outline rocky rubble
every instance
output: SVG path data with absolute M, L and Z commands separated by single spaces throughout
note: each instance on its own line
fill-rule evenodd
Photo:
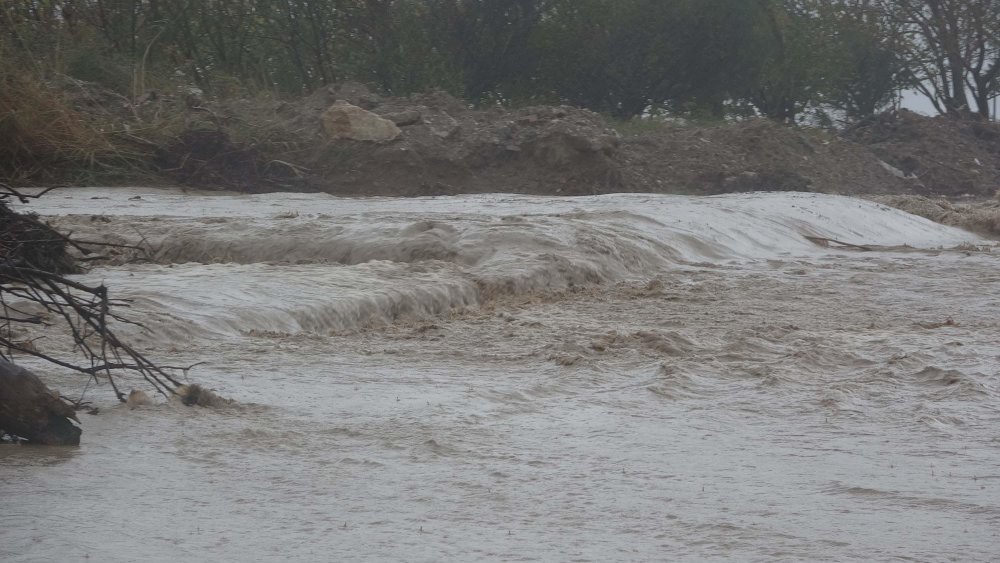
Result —
M 510 110 L 501 108 L 473 109 L 442 91 L 405 97 L 382 97 L 357 84 L 347 83 L 319 91 L 299 104 L 284 104 L 281 119 L 303 130 L 328 108 L 340 102 L 363 108 L 395 124 L 402 133 L 390 142 L 371 143 L 348 140 L 318 144 L 303 156 L 303 165 L 316 174 L 315 189 L 341 194 L 424 195 L 476 192 L 505 192 L 574 195 L 628 191 L 708 194 L 760 190 L 792 190 L 855 194 L 889 194 L 896 193 L 991 196 L 1000 184 L 1000 126 L 987 123 L 957 123 L 945 118 L 931 118 L 904 111 L 884 115 L 837 135 L 817 129 L 788 127 L 763 118 L 709 125 L 667 123 L 654 126 L 643 125 L 633 134 L 619 133 L 606 118 L 592 112 L 565 106 L 540 106 Z
M 305 124 L 324 102 L 332 103 L 325 112 L 366 109 L 399 128 L 400 135 L 374 143 L 363 140 L 364 134 L 338 135 L 335 142 L 321 142 L 305 155 L 305 166 L 320 177 L 318 189 L 340 194 L 393 195 L 426 195 L 483 192 L 555 193 L 570 194 L 601 193 L 624 189 L 622 170 L 624 163 L 619 135 L 598 115 L 578 108 L 541 106 L 510 111 L 501 109 L 473 110 L 444 93 L 437 92 L 406 98 L 380 98 L 355 85 L 332 88 L 316 94 L 306 103 L 295 108 L 284 107 L 286 121 Z

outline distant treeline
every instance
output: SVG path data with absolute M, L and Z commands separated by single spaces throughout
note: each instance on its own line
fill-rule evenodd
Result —
M 30 65 L 101 83 L 137 97 L 157 76 L 189 81 L 211 94 L 226 95 L 236 87 L 300 93 L 334 81 L 358 80 L 398 95 L 440 87 L 475 103 L 569 103 L 626 118 L 652 111 L 703 117 L 758 114 L 787 122 L 836 119 L 857 120 L 891 107 L 902 90 L 920 89 L 942 114 L 991 117 L 991 101 L 1000 94 L 1000 0 L 0 0 L 0 56 L 27 71 Z

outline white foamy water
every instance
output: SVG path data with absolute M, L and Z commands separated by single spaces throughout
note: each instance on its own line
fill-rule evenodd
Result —
M 563 198 L 492 195 L 407 199 L 346 199 L 304 194 L 242 196 L 145 189 L 77 189 L 51 193 L 31 206 L 83 239 L 120 241 L 150 247 L 152 262 L 123 257 L 80 278 L 107 284 L 148 328 L 120 327 L 164 365 L 204 362 L 189 377 L 238 402 L 232 407 L 206 410 L 166 404 L 133 410 L 112 403 L 106 387 L 87 390 L 102 414 L 84 417 L 83 444 L 75 449 L 0 448 L 0 557 L 18 562 L 88 558 L 105 561 L 528 560 L 993 560 L 1000 556 L 1000 348 L 997 344 L 1000 272 L 994 252 L 947 250 L 976 237 L 863 200 L 812 194 L 749 194 L 703 198 L 643 194 Z M 816 246 L 805 235 L 886 247 L 909 245 L 914 249 L 863 252 Z M 83 389 L 79 379 L 24 359 L 69 396 Z M 37 345 L 61 346 L 55 337 Z

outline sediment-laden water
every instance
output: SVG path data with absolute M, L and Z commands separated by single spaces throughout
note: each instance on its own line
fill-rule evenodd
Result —
M 80 277 L 89 283 L 104 282 L 148 328 L 119 327 L 164 365 L 193 365 L 188 377 L 236 401 L 233 406 L 202 410 L 164 402 L 132 410 L 114 403 L 107 387 L 89 388 L 87 397 L 102 406 L 99 416 L 86 416 L 79 449 L 0 447 L 0 559 L 15 561 L 89 560 L 96 561 L 846 560 L 996 560 L 1000 555 L 1000 262 L 975 236 L 862 200 L 813 194 L 751 194 L 702 198 L 654 195 L 554 198 L 496 195 L 409 199 L 349 199 L 297 194 L 242 196 L 145 189 L 78 189 L 53 192 L 30 206 L 81 238 L 141 243 L 153 249 L 151 263 L 122 259 Z M 22 358 L 67 396 L 81 393 L 84 381 Z M 817 246 L 806 235 L 875 246 L 872 252 Z M 55 353 L 67 344 L 52 336 L 35 344 Z

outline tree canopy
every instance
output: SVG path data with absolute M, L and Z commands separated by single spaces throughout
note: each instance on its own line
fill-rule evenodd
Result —
M 143 95 L 151 76 L 164 75 L 186 80 L 206 91 L 223 95 L 233 88 L 259 88 L 288 93 L 305 92 L 327 83 L 351 79 L 365 82 L 397 95 L 440 87 L 475 103 L 571 103 L 625 118 L 652 112 L 719 117 L 756 114 L 791 123 L 812 117 L 859 120 L 892 106 L 903 90 L 919 90 L 944 115 L 990 117 L 990 104 L 1000 93 L 1000 0 L 6 0 L 1 7 L 0 55 L 52 65 L 73 76 L 101 82 L 131 96 Z

